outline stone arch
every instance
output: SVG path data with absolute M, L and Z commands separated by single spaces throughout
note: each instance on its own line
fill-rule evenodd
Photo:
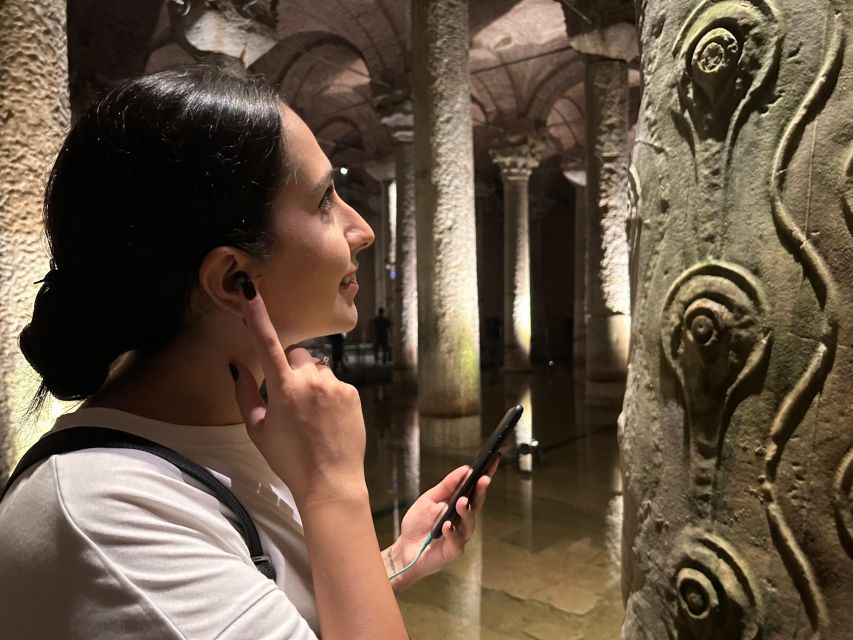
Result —
M 311 54 L 312 50 L 330 46 L 338 48 L 349 53 L 363 63 L 368 72 L 367 79 L 371 80 L 370 68 L 360 49 L 347 39 L 337 34 L 321 31 L 308 31 L 295 34 L 278 42 L 274 47 L 252 65 L 251 70 L 264 76 L 271 86 L 279 88 L 289 73 L 302 57 Z

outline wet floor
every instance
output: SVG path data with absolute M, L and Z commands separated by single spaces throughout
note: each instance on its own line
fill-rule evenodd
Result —
M 518 443 L 511 443 L 491 487 L 487 503 L 466 553 L 439 573 L 424 579 L 400 595 L 401 607 L 413 640 L 496 640 L 501 639 L 594 640 L 618 638 L 622 616 L 618 556 L 621 521 L 618 452 L 615 427 L 589 428 L 574 397 L 571 370 L 557 366 L 526 375 L 483 372 L 483 422 L 474 428 L 487 437 L 508 406 L 520 401 L 525 407 L 525 421 L 517 428 Z M 477 448 L 437 449 L 426 444 L 434 441 L 417 416 L 415 394 L 376 382 L 360 386 L 368 435 L 366 466 L 377 528 L 383 548 L 394 539 L 408 503 L 455 467 L 472 460 Z M 517 444 L 538 440 L 540 449 L 532 473 L 520 473 L 514 451 Z

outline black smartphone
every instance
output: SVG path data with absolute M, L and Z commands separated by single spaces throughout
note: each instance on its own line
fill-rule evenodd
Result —
M 500 446 L 517 423 L 523 411 L 523 406 L 516 405 L 507 411 L 492 434 L 488 439 L 474 461 L 469 465 L 473 471 L 460 482 L 449 500 L 447 509 L 434 521 L 431 533 L 433 541 L 441 537 L 443 524 L 449 520 L 453 526 L 457 525 L 460 517 L 456 510 L 456 503 L 463 496 L 470 499 L 474 492 L 478 480 L 489 468 L 494 462 L 499 453 Z

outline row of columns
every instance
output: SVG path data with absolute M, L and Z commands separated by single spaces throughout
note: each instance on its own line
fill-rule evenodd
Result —
M 375 105 L 394 142 L 394 176 L 384 177 L 384 208 L 390 211 L 396 193 L 396 208 L 379 235 L 394 245 L 377 258 L 382 271 L 376 274 L 380 299 L 385 299 L 385 263 L 393 264 L 394 378 L 418 386 L 420 415 L 440 420 L 479 415 L 480 378 L 479 327 L 472 130 L 468 58 L 468 3 L 464 0 L 426 0 L 412 4 L 412 92 L 382 96 Z M 627 273 L 622 277 L 622 263 L 627 270 L 627 244 L 624 239 L 624 213 L 618 202 L 627 170 L 627 65 L 622 61 L 591 57 L 587 61 L 587 164 L 586 216 L 581 215 L 583 200 L 577 201 L 576 232 L 586 224 L 585 241 L 579 262 L 585 265 L 583 314 L 576 313 L 576 338 L 585 335 L 587 401 L 619 405 L 627 352 Z M 3 237 L 0 250 L 12 254 L 0 266 L 26 263 L 27 280 L 43 271 L 44 254 L 34 248 L 20 256 L 21 230 L 33 237 L 32 248 L 40 243 L 39 211 L 46 166 L 68 122 L 64 9 L 55 3 L 26 17 L 25 3 L 11 0 L 3 5 L 0 51 L 13 55 L 32 47 L 39 48 L 39 56 L 24 56 L 13 64 L 0 65 L 0 100 L 4 106 L 19 104 L 25 95 L 31 98 L 34 79 L 48 77 L 50 89 L 41 100 L 29 100 L 2 129 L 8 141 L 0 146 L 0 175 L 15 176 L 2 182 L 7 185 L 15 182 L 32 187 L 21 200 L 2 203 L 2 233 L 13 232 L 14 240 Z M 534 132 L 508 139 L 490 154 L 501 171 L 504 195 L 504 370 L 529 370 L 531 319 L 528 181 L 539 162 L 543 141 Z M 17 305 L 5 305 L 1 351 L 5 389 L 18 388 L 8 377 L 20 367 L 14 361 L 16 336 L 31 308 L 31 299 L 21 299 Z M 27 149 L 26 156 L 42 162 L 29 170 L 9 149 Z M 0 398 L 0 417 L 6 425 L 10 419 L 9 394 Z M 21 279 L 4 273 L 0 285 L 7 290 Z M 48 34 L 44 43 L 26 41 L 36 32 Z M 13 291 L 6 291 L 5 300 L 22 298 Z

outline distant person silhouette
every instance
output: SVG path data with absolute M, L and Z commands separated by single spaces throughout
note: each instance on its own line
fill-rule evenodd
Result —
M 378 314 L 373 320 L 373 328 L 374 338 L 373 349 L 376 364 L 379 364 L 379 354 L 382 353 L 382 364 L 386 365 L 390 357 L 389 337 L 391 329 L 391 322 L 384 314 L 384 308 L 380 307 L 378 310 Z
M 337 373 L 339 368 L 345 372 L 347 369 L 344 358 L 344 345 L 345 335 L 341 333 L 333 334 L 328 336 L 332 351 L 331 366 L 333 372 Z

